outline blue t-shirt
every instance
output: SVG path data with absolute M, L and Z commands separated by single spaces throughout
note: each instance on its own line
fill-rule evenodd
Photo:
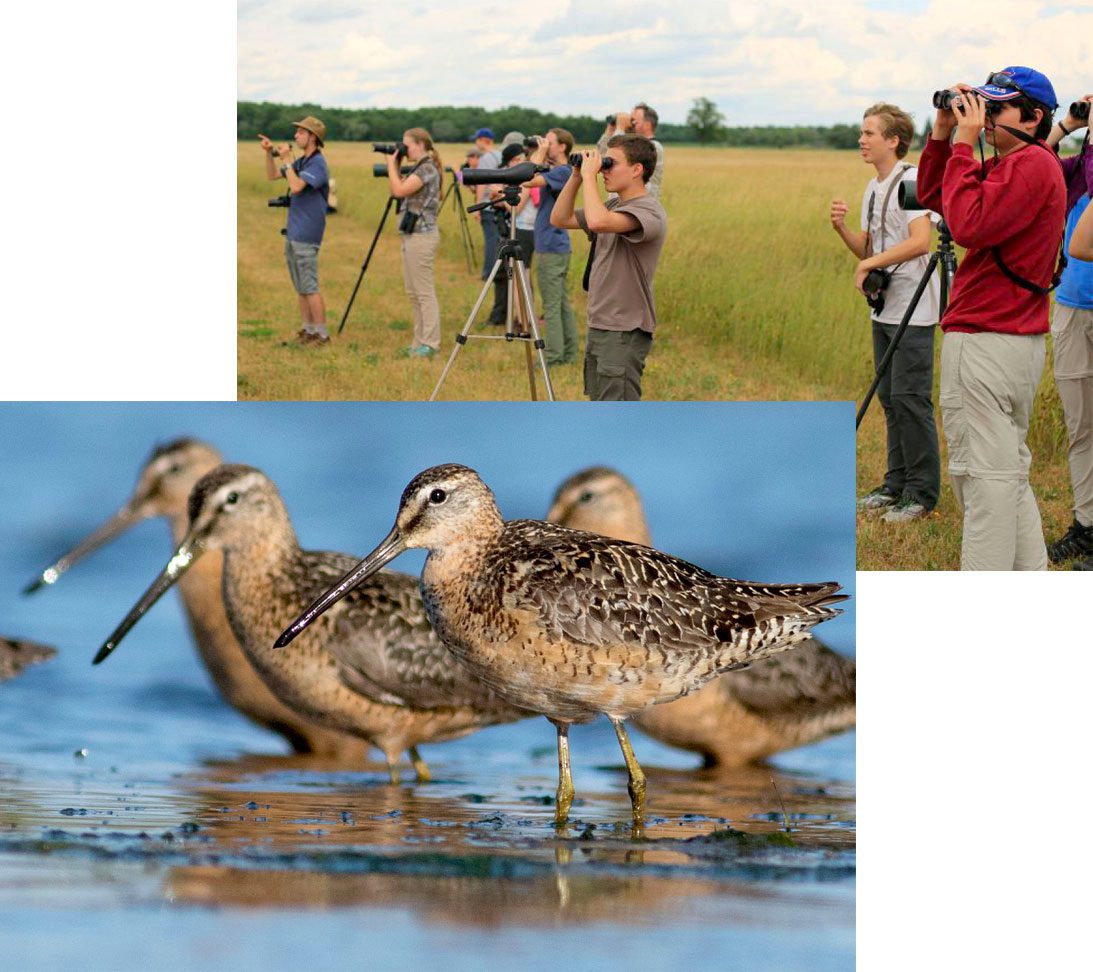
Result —
M 1068 263 L 1063 273 L 1061 282 L 1055 293 L 1056 302 L 1067 306 L 1084 309 L 1093 309 L 1093 263 L 1068 256 Z M 1090 203 L 1090 196 L 1087 192 L 1076 203 L 1068 216 L 1065 237 L 1065 247 L 1068 251 L 1072 234 L 1078 220 Z
M 569 179 L 572 169 L 567 163 L 553 167 L 542 174 L 547 185 L 540 190 L 540 203 L 534 227 L 534 251 L 541 253 L 571 253 L 571 246 L 568 231 L 552 226 L 550 220 L 552 210 L 557 197 Z
M 327 163 L 321 152 L 315 152 L 311 156 L 295 159 L 291 167 L 307 185 L 298 193 L 290 193 L 290 200 L 286 236 L 290 241 L 321 244 L 325 227 L 329 189 L 329 179 Z

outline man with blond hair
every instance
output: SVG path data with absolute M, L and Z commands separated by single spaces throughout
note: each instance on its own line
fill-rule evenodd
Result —
M 846 227 L 847 204 L 839 198 L 831 202 L 831 225 L 858 261 L 853 283 L 864 294 L 863 283 L 871 271 L 883 271 L 888 279 L 879 299 L 870 299 L 875 368 L 889 349 L 929 259 L 931 216 L 926 210 L 907 211 L 898 206 L 898 188 L 901 181 L 915 182 L 915 166 L 903 162 L 916 131 L 911 116 L 892 104 L 878 103 L 865 110 L 858 143 L 863 161 L 873 166 L 876 174 L 866 187 L 862 203 L 861 229 L 857 232 Z M 883 482 L 859 500 L 858 507 L 869 513 L 879 513 L 888 522 L 907 522 L 926 517 L 937 504 L 940 488 L 940 459 L 932 399 L 935 326 L 939 316 L 939 286 L 936 277 L 929 282 L 877 388 L 887 425 L 887 464 Z

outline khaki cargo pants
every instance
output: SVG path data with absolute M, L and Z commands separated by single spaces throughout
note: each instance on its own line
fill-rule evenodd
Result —
M 988 333 L 962 333 L 947 331 L 942 344 L 940 402 L 944 432 L 949 448 L 949 470 L 955 495 L 964 513 L 961 570 L 1045 570 L 1048 563 L 1040 515 L 1028 478 L 1031 455 L 1026 443 L 1029 420 L 1046 357 L 1046 337 Z
M 1075 519 L 1083 526 L 1093 526 L 1093 309 L 1079 309 L 1056 303 L 1051 329 L 1053 339 L 1054 373 L 1059 396 L 1061 400 L 1069 441 L 1068 456 L 1073 490 Z

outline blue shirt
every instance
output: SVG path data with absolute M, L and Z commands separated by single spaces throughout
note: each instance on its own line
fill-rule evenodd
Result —
M 568 181 L 572 170 L 568 164 L 554 166 L 542 175 L 547 184 L 540 190 L 540 203 L 534 227 L 534 251 L 541 253 L 571 253 L 571 246 L 568 231 L 551 226 L 550 219 L 554 204 L 562 189 Z
M 1093 309 L 1093 263 L 1068 256 L 1068 263 L 1063 273 L 1061 282 L 1055 293 L 1056 302 L 1072 307 L 1084 309 Z M 1090 203 L 1090 196 L 1087 192 L 1076 202 L 1069 215 L 1067 221 L 1064 247 L 1068 250 L 1072 234 L 1078 220 Z
M 307 185 L 298 193 L 291 193 L 286 234 L 287 239 L 297 242 L 321 244 L 325 227 L 329 186 L 329 177 L 327 163 L 321 152 L 317 151 L 311 155 L 294 160 L 291 167 Z

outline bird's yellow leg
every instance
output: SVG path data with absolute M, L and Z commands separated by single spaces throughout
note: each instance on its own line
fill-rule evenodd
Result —
M 427 765 L 415 745 L 409 748 L 409 754 L 411 761 L 419 782 L 429 782 L 431 779 L 431 775 Z
M 622 719 L 611 718 L 624 758 L 628 772 L 628 790 L 631 800 L 634 824 L 640 827 L 644 822 L 646 786 L 646 778 L 635 756 Z
M 559 782 L 556 799 L 555 825 L 559 827 L 565 824 L 573 801 L 574 793 L 574 788 L 572 783 L 568 736 L 569 724 L 561 722 L 554 722 L 557 732 L 559 776 Z

